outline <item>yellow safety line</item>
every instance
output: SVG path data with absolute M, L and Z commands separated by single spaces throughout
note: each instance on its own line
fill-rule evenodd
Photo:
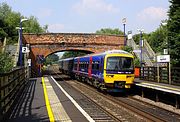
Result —
M 54 118 L 52 110 L 50 104 L 48 97 L 46 88 L 44 80 L 44 77 L 42 77 L 42 83 L 44 91 L 44 94 L 46 106 L 49 118 L 50 122 L 54 122 Z

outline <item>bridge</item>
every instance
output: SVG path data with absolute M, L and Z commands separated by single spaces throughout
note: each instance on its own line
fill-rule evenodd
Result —
M 74 51 L 80 51 L 88 53 L 93 53 L 102 52 L 108 50 L 117 49 L 121 49 L 124 45 L 124 36 L 110 35 L 89 34 L 85 33 L 45 33 L 43 34 L 23 34 L 23 39 L 24 45 L 30 44 L 29 45 L 30 51 L 29 58 L 32 59 L 32 66 L 36 72 L 37 70 L 38 65 L 37 62 L 37 57 L 38 55 L 42 55 L 45 57 L 46 57 L 50 54 L 57 52 L 64 51 L 69 51 L 67 50 Z

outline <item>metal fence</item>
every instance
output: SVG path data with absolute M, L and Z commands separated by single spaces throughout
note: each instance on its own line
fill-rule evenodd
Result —
M 18 68 L 8 73 L 0 74 L 0 121 L 4 120 L 10 114 L 12 106 L 15 105 L 15 101 L 19 98 L 18 97 L 21 93 L 21 92 L 24 88 L 24 87 L 28 80 L 27 75 L 27 69 L 25 68 Z
M 180 67 L 173 67 L 171 70 L 171 78 L 172 84 L 179 85 L 180 85 Z
M 151 81 L 156 82 L 169 84 L 176 85 L 180 85 L 180 67 L 172 67 L 170 71 L 168 68 L 169 67 L 142 67 L 140 71 L 140 77 L 138 77 L 142 80 Z

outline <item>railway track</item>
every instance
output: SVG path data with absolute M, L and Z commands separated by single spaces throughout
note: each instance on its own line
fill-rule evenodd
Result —
M 139 101 L 129 97 L 115 97 L 108 94 L 104 94 L 98 91 L 95 88 L 83 83 L 79 82 L 75 80 L 70 80 L 66 81 L 69 85 L 77 90 L 83 94 L 89 99 L 91 99 L 91 101 L 89 102 L 85 102 L 83 103 L 87 103 L 90 105 L 86 108 L 89 109 L 91 108 L 92 111 L 88 113 L 91 116 L 95 116 L 95 118 L 92 118 L 96 121 L 106 121 L 104 120 L 111 121 L 156 121 L 160 122 L 165 121 L 180 121 L 180 116 L 171 112 L 159 108 Z M 62 80 L 68 76 L 62 75 L 56 75 L 56 78 L 60 78 Z M 103 113 L 103 112 L 106 113 L 99 116 L 94 113 Z M 96 112 L 100 110 L 101 112 Z M 99 118 L 103 118 L 103 120 L 101 119 Z M 54 73 L 57 74 L 57 72 Z M 91 106 L 94 105 L 96 106 Z M 89 110 L 84 110 L 87 111 Z

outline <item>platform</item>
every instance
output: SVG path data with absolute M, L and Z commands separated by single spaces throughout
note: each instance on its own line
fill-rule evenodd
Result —
M 175 94 L 180 95 L 180 86 L 178 86 L 162 83 L 148 81 L 140 80 L 137 78 L 133 81 L 135 81 L 135 85 L 138 86 L 139 86 L 147 88 L 151 88 L 152 89 L 161 91 Z
M 49 121 L 54 122 L 52 121 L 75 122 L 87 122 L 89 121 L 94 122 L 94 121 L 77 103 L 65 90 L 62 86 L 61 88 L 61 83 L 57 83 L 57 82 L 54 78 L 49 76 L 50 77 L 46 77 L 31 79 L 30 80 L 26 88 L 22 94 L 21 98 L 16 102 L 18 103 L 15 107 L 8 121 L 11 122 L 27 122 L 38 121 L 36 122 L 43 121 Z

